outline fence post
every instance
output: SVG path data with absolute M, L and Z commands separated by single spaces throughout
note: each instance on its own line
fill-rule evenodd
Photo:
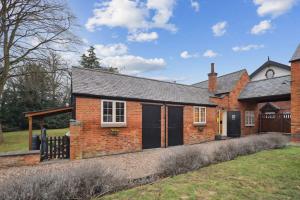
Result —
M 53 157 L 53 139 L 54 138 L 50 137 L 50 145 L 49 143 L 50 149 L 50 159 L 54 158 Z
M 56 158 L 57 152 L 57 139 L 55 135 L 54 140 L 54 153 L 53 158 Z

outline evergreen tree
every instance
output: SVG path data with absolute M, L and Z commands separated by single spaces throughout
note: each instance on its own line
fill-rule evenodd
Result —
M 81 57 L 80 65 L 85 68 L 95 69 L 96 68 L 100 68 L 100 64 L 99 60 L 96 55 L 95 50 L 96 49 L 92 46 L 91 46 L 88 51 L 87 53 L 88 55 L 83 54 Z
M 80 65 L 85 68 L 96 69 L 102 69 L 100 70 L 116 73 L 118 73 L 118 69 L 117 68 L 109 67 L 105 67 L 101 66 L 100 62 L 99 61 L 99 57 L 98 59 L 95 52 L 95 48 L 92 46 L 91 46 L 88 51 L 86 56 L 84 53 L 81 57 Z

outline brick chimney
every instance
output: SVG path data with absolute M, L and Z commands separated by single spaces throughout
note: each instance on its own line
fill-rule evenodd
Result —
M 292 140 L 300 142 L 300 45 L 299 45 L 290 61 L 291 63 L 291 97 L 291 126 Z
M 217 87 L 217 73 L 215 73 L 215 64 L 213 63 L 211 63 L 211 71 L 208 75 L 208 88 L 209 92 L 215 93 L 214 92 L 216 91 Z

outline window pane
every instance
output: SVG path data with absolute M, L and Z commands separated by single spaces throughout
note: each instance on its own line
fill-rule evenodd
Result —
M 201 108 L 201 116 L 200 114 L 201 117 L 200 122 L 205 123 L 206 121 L 206 108 Z
M 113 106 L 112 102 L 104 101 L 103 104 L 103 122 L 113 122 L 113 120 L 111 119 L 113 119 L 112 115 L 113 117 Z
M 197 122 L 195 123 L 199 122 L 199 109 L 200 108 L 196 107 L 194 109 L 194 122 Z
M 125 109 L 124 102 L 116 102 L 116 122 L 125 122 L 125 116 L 124 118 Z

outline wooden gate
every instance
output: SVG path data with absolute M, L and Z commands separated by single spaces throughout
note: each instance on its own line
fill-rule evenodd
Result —
M 70 156 L 70 139 L 68 136 L 64 136 L 60 137 L 47 137 L 46 140 L 41 142 L 41 151 L 40 149 L 41 155 L 41 161 L 43 161 L 53 159 L 68 159 Z
M 291 131 L 291 114 L 260 114 L 260 121 L 259 132 L 275 132 L 290 133 Z

